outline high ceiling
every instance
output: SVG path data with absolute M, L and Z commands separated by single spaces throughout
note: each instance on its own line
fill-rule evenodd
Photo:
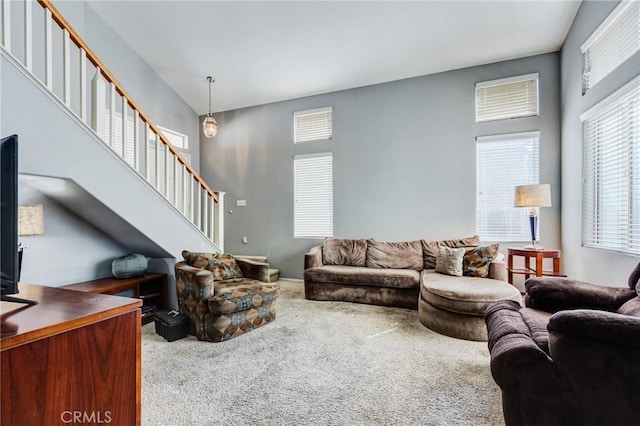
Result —
M 347 1 L 210 1 L 165 0 L 147 1 L 89 0 L 90 6 L 129 43 L 199 115 L 208 111 L 208 93 L 206 76 L 211 75 L 216 79 L 213 89 L 213 111 L 221 111 L 346 89 L 559 50 L 579 7 L 580 1 Z

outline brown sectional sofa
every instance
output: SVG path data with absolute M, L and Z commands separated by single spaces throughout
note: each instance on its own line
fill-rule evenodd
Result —
M 392 243 L 361 239 L 326 239 L 321 246 L 313 247 L 305 256 L 305 269 L 304 273 L 305 295 L 306 299 L 342 301 L 417 309 L 421 285 L 425 273 L 432 274 L 440 247 L 461 247 L 478 246 L 480 242 L 477 236 L 453 240 L 431 241 L 420 240 L 405 242 Z M 490 266 L 490 275 L 505 280 L 504 262 Z M 459 277 L 468 281 L 483 278 Z M 455 281 L 457 277 L 442 276 Z M 502 271 L 495 271 L 496 268 L 502 268 Z

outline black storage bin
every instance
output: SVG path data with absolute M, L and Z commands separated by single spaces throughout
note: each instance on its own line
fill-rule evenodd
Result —
M 189 320 L 187 316 L 174 310 L 169 311 L 163 311 L 155 314 L 155 327 L 156 333 L 160 335 L 170 342 L 186 337 L 188 333 Z

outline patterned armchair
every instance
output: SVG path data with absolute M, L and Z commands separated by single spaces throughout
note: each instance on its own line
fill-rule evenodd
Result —
M 276 300 L 280 293 L 279 284 L 269 282 L 269 264 L 247 259 L 237 259 L 230 254 L 196 253 L 184 250 L 182 254 L 186 261 L 175 264 L 177 298 L 179 311 L 190 318 L 189 333 L 201 340 L 218 342 L 231 339 L 275 320 L 276 308 Z

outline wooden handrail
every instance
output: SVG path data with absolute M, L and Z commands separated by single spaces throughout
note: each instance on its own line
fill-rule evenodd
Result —
M 187 170 L 217 203 L 219 202 L 218 194 L 211 189 L 207 184 L 165 137 L 164 135 L 136 103 L 132 99 L 124 88 L 107 68 L 93 51 L 82 39 L 54 6 L 50 0 L 37 0 L 43 7 L 51 11 L 52 17 L 62 28 L 67 30 L 71 39 L 77 46 L 85 51 L 87 57 L 92 64 L 96 66 L 102 75 L 111 83 L 113 83 L 118 93 L 126 99 L 128 104 L 135 110 L 137 110 L 141 119 L 149 125 L 150 129 L 154 131 L 159 137 L 162 143 L 178 158 L 179 162 L 183 164 Z

